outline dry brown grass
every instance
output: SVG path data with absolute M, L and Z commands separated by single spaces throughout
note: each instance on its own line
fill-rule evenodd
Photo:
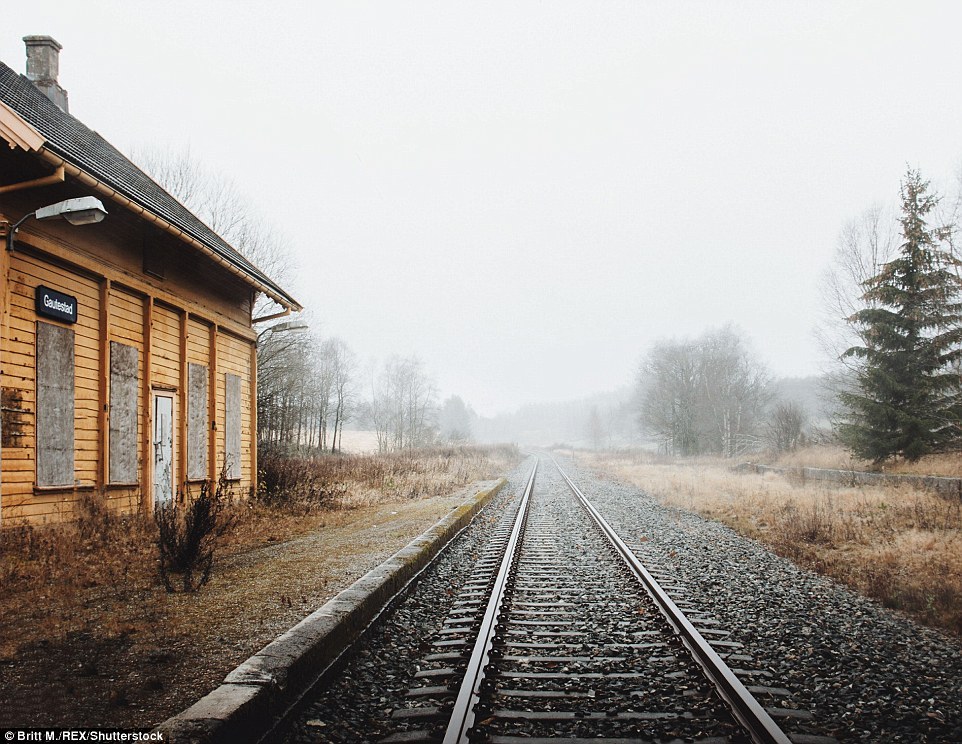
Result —
M 802 448 L 773 457 L 764 458 L 764 462 L 777 467 L 794 468 L 803 467 L 863 471 L 883 471 L 889 473 L 951 477 L 962 477 L 962 455 L 958 454 L 931 455 L 916 462 L 909 462 L 902 460 L 893 460 L 880 467 L 869 461 L 865 461 L 854 458 L 846 449 L 836 445 L 819 445 Z
M 845 470 L 870 470 L 872 466 L 871 462 L 861 461 L 855 458 L 846 450 L 840 446 L 828 445 L 820 445 L 801 448 L 777 455 L 764 458 L 765 463 L 778 467 L 792 468 L 805 467 Z
M 297 512 L 303 512 L 318 508 L 351 508 L 393 500 L 417 498 L 442 494 L 452 487 L 477 479 L 478 474 L 496 466 L 516 461 L 520 456 L 515 447 L 492 447 L 463 446 L 438 448 L 378 455 L 360 455 L 324 456 L 312 459 L 267 454 L 261 458 L 261 477 L 256 502 Z
M 236 526 L 218 549 L 212 582 L 197 594 L 167 594 L 158 580 L 154 522 L 140 515 L 120 516 L 107 512 L 92 498 L 76 524 L 6 529 L 0 535 L 0 581 L 5 593 L 0 609 L 0 687 L 5 701 L 0 725 L 103 725 L 139 727 L 158 723 L 207 691 L 238 663 L 404 545 L 469 496 L 469 484 L 490 480 L 511 469 L 519 457 L 515 450 L 464 450 L 395 457 L 326 458 L 322 467 L 341 473 L 339 502 L 310 510 L 295 501 L 275 506 L 252 500 L 233 505 Z
M 664 504 L 693 511 L 724 523 L 794 561 L 832 577 L 890 607 L 906 611 L 923 622 L 962 635 L 962 502 L 904 486 L 842 486 L 822 482 L 814 483 L 770 473 L 762 474 L 732 472 L 730 460 L 704 460 L 674 461 L 644 453 L 610 455 L 578 454 L 580 461 L 641 487 Z M 838 453 L 820 453 L 819 458 L 807 459 L 801 456 L 777 463 L 787 467 L 840 467 L 832 462 Z

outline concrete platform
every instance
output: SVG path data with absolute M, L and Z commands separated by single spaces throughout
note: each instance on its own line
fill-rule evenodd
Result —
M 165 742 L 180 744 L 210 744 L 224 742 L 258 742 L 362 633 L 394 596 L 423 570 L 448 542 L 455 537 L 507 483 L 502 478 L 492 487 L 483 491 L 453 510 L 430 529 L 234 669 L 221 685 L 189 708 L 164 722 L 155 730 L 163 734 Z

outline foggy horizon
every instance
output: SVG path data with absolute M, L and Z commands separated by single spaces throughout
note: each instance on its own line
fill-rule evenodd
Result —
M 813 334 L 820 303 L 819 285 L 844 225 L 875 204 L 895 204 L 906 167 L 918 168 L 939 192 L 954 192 L 962 155 L 958 137 L 962 100 L 953 95 L 962 67 L 954 39 L 962 9 L 951 3 L 737 3 L 489 4 L 483 7 L 434 2 L 305 4 L 284 0 L 270 4 L 50 2 L 7 8 L 0 60 L 23 73 L 23 35 L 46 34 L 61 42 L 60 83 L 69 92 L 70 112 L 127 154 L 145 146 L 193 154 L 201 165 L 232 180 L 267 225 L 286 237 L 297 270 L 285 288 L 307 308 L 312 328 L 344 339 L 360 359 L 359 373 L 392 355 L 418 355 L 444 398 L 457 394 L 482 417 L 512 413 L 524 405 L 577 401 L 632 385 L 643 354 L 658 339 L 692 337 L 732 322 L 776 378 L 818 375 L 824 361 Z

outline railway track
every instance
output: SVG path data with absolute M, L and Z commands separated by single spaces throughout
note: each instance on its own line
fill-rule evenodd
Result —
M 705 612 L 675 600 L 656 578 L 657 569 L 647 569 L 555 462 L 539 463 L 533 467 L 520 499 L 509 509 L 476 563 L 407 691 L 406 704 L 393 709 L 392 734 L 380 740 L 385 743 L 488 741 L 494 744 L 555 741 L 586 742 L 752 741 L 778 744 L 832 741 L 805 733 L 806 712 L 773 706 L 772 701 L 788 691 L 740 681 L 765 672 L 730 669 L 723 656 L 740 663 L 750 659 Z M 790 737 L 774 720 L 773 713 L 797 729 Z

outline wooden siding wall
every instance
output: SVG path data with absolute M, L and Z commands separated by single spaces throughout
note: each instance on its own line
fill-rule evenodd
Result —
M 155 302 L 152 315 L 151 334 L 152 365 L 150 380 L 154 387 L 172 390 L 178 390 L 181 384 L 181 371 L 182 363 L 180 343 L 181 333 L 181 313 L 174 309 Z
M 226 392 L 226 378 L 228 373 L 240 377 L 241 421 L 241 472 L 238 487 L 244 488 L 254 481 L 252 472 L 256 433 L 253 429 L 254 421 L 252 414 L 253 403 L 251 370 L 252 366 L 251 345 L 246 341 L 228 333 L 220 333 L 217 338 L 218 373 L 216 379 L 216 404 L 215 461 L 218 472 L 224 467 L 226 459 L 225 436 L 227 431 Z
M 178 305 L 174 287 L 168 286 L 160 299 L 149 285 L 128 276 L 100 276 L 89 267 L 76 266 L 40 250 L 19 248 L 9 259 L 7 337 L 3 339 L 2 364 L 5 409 L 0 520 L 4 522 L 69 520 L 82 494 L 105 494 L 113 507 L 120 510 L 151 509 L 152 494 L 144 489 L 151 484 L 152 453 L 151 420 L 153 390 L 174 390 L 177 422 L 175 462 L 179 484 L 186 478 L 186 388 L 188 363 L 201 364 L 208 368 L 209 395 L 208 471 L 213 479 L 224 464 L 225 402 L 225 377 L 228 372 L 241 378 L 242 459 L 240 480 L 234 483 L 236 495 L 245 496 L 252 483 L 255 449 L 252 410 L 254 347 L 253 332 L 233 319 L 221 318 L 188 302 Z M 63 324 L 75 332 L 74 486 L 42 488 L 36 487 L 36 332 L 35 289 L 41 284 L 77 297 L 79 316 L 76 324 Z M 111 340 L 137 348 L 138 388 L 137 438 L 139 487 L 109 483 L 108 452 L 109 351 Z M 43 322 L 59 324 L 55 319 L 43 318 Z
M 148 431 L 148 418 L 147 407 L 149 403 L 144 401 L 145 359 L 145 319 L 147 298 L 118 284 L 111 284 L 108 296 L 109 312 L 108 316 L 109 340 L 128 345 L 136 349 L 138 353 L 137 375 L 142 384 L 138 386 L 138 405 L 137 428 L 141 434 L 138 444 L 138 476 L 135 481 L 142 484 L 147 474 L 144 470 L 144 432 Z M 131 489 L 119 492 L 114 486 L 109 491 L 117 496 L 123 495 L 127 499 L 126 506 L 132 507 L 149 505 L 147 499 L 138 499 L 138 490 Z M 109 443 L 106 451 L 109 457 Z

